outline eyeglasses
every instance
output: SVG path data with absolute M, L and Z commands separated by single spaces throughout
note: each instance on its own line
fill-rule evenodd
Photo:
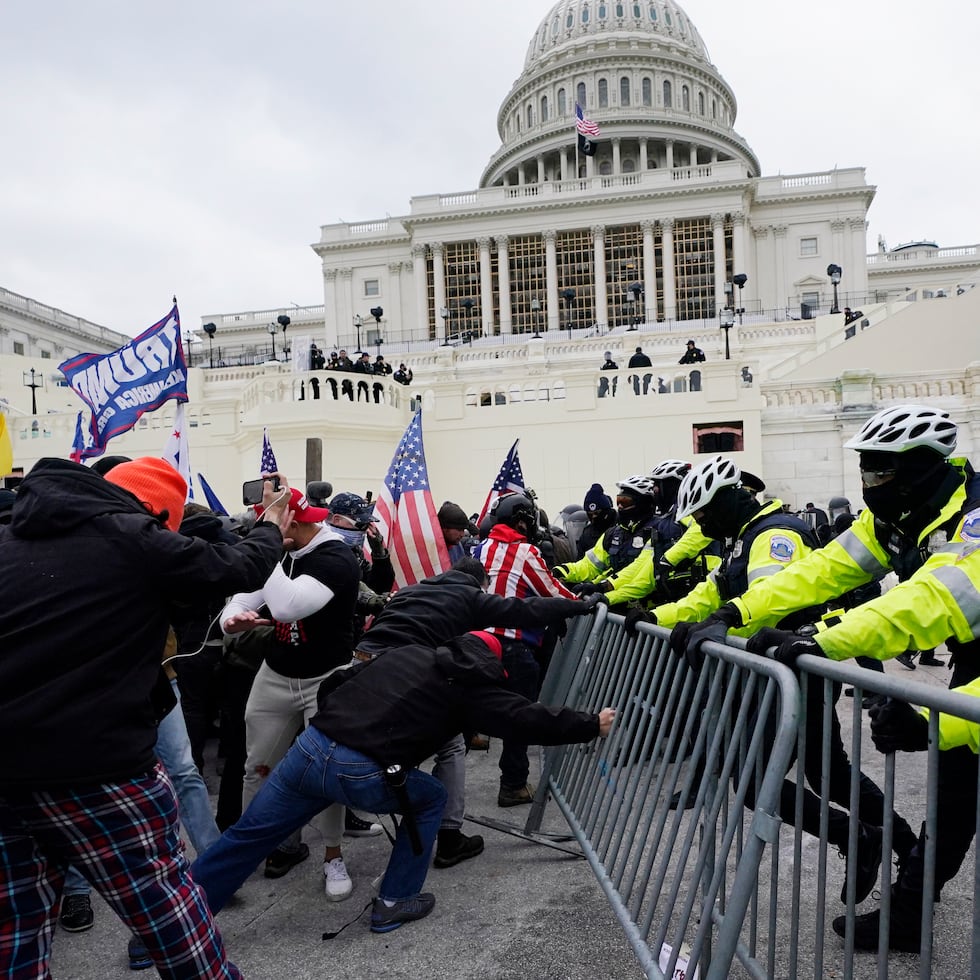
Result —
M 863 485 L 870 488 L 876 487 L 884 484 L 894 479 L 897 471 L 893 469 L 891 470 L 874 471 L 861 469 L 860 472 Z

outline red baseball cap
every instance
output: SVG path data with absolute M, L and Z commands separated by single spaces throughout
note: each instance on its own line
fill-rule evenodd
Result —
M 470 631 L 467 635 L 473 636 L 483 642 L 488 648 L 498 659 L 502 659 L 502 644 L 497 636 L 487 631 Z
M 327 519 L 330 513 L 328 508 L 314 507 L 309 504 L 305 495 L 295 488 L 289 488 L 290 498 L 288 506 L 296 522 L 310 524 L 321 523 Z M 257 515 L 261 517 L 265 509 L 260 503 L 254 508 Z

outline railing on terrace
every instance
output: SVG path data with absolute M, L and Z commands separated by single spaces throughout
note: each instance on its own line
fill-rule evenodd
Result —
M 0 287 L 0 304 L 47 321 L 69 331 L 87 338 L 94 338 L 114 349 L 130 341 L 129 337 L 100 325 Z
M 867 255 L 866 260 L 868 265 L 879 265 L 913 263 L 924 263 L 942 261 L 959 258 L 980 260 L 980 246 L 976 245 L 945 248 L 934 248 L 926 247 L 905 249 L 900 251 L 871 253 Z

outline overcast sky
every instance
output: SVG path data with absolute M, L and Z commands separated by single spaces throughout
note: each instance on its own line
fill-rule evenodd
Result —
M 528 41 L 551 7 L 549 0 L 430 0 L 410 4 L 397 0 L 315 0 L 173 2 L 38 0 L 5 6 L 0 82 L 4 91 L 0 164 L 0 286 L 132 335 L 164 316 L 176 292 L 184 325 L 196 327 L 205 314 L 323 303 L 319 261 L 310 248 L 322 224 L 408 213 L 410 196 L 471 190 L 498 144 L 496 110 L 522 69 Z M 826 0 L 805 3 L 788 0 L 689 0 L 683 5 L 739 101 L 736 128 L 752 147 L 766 176 L 862 165 L 878 191 L 869 215 L 869 249 L 882 234 L 890 246 L 923 237 L 951 247 L 980 241 L 980 212 L 975 186 L 980 147 L 978 52 L 980 1 Z

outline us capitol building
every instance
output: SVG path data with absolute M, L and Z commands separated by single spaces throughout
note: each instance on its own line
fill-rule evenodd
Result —
M 796 507 L 842 493 L 860 501 L 856 461 L 840 447 L 871 413 L 892 402 L 923 401 L 947 409 L 961 426 L 960 453 L 977 456 L 980 430 L 980 247 L 917 242 L 866 254 L 867 215 L 875 194 L 861 167 L 766 177 L 748 142 L 736 129 L 737 101 L 685 11 L 671 0 L 632 3 L 562 0 L 548 11 L 529 42 L 523 71 L 502 101 L 496 121 L 500 142 L 473 190 L 415 197 L 404 216 L 324 226 L 313 248 L 322 261 L 323 306 L 211 314 L 184 337 L 191 362 L 188 409 L 192 471 L 203 473 L 230 510 L 238 507 L 240 482 L 256 475 L 263 428 L 267 426 L 279 463 L 295 483 L 322 476 L 339 489 L 376 492 L 413 407 L 421 404 L 433 497 L 478 509 L 509 446 L 518 436 L 525 478 L 552 515 L 590 486 L 648 470 L 663 458 L 727 452 L 766 480 L 768 494 Z M 17 465 L 28 467 L 41 455 L 67 455 L 80 400 L 55 380 L 55 365 L 75 351 L 109 351 L 129 338 L 0 289 L 0 379 Z M 310 369 L 310 348 L 367 352 L 413 369 L 411 386 L 370 378 L 369 398 L 334 397 L 330 380 L 361 377 Z M 172 425 L 173 402 L 109 445 L 110 453 L 159 454 Z M 575 104 L 600 128 L 590 155 L 580 152 L 575 133 Z M 706 352 L 704 364 L 678 364 L 689 339 Z M 653 366 L 631 371 L 626 364 L 640 346 Z M 32 366 L 46 387 L 39 391 L 23 381 Z M 619 370 L 599 371 L 608 350 Z M 844 308 L 861 311 L 845 326 Z

